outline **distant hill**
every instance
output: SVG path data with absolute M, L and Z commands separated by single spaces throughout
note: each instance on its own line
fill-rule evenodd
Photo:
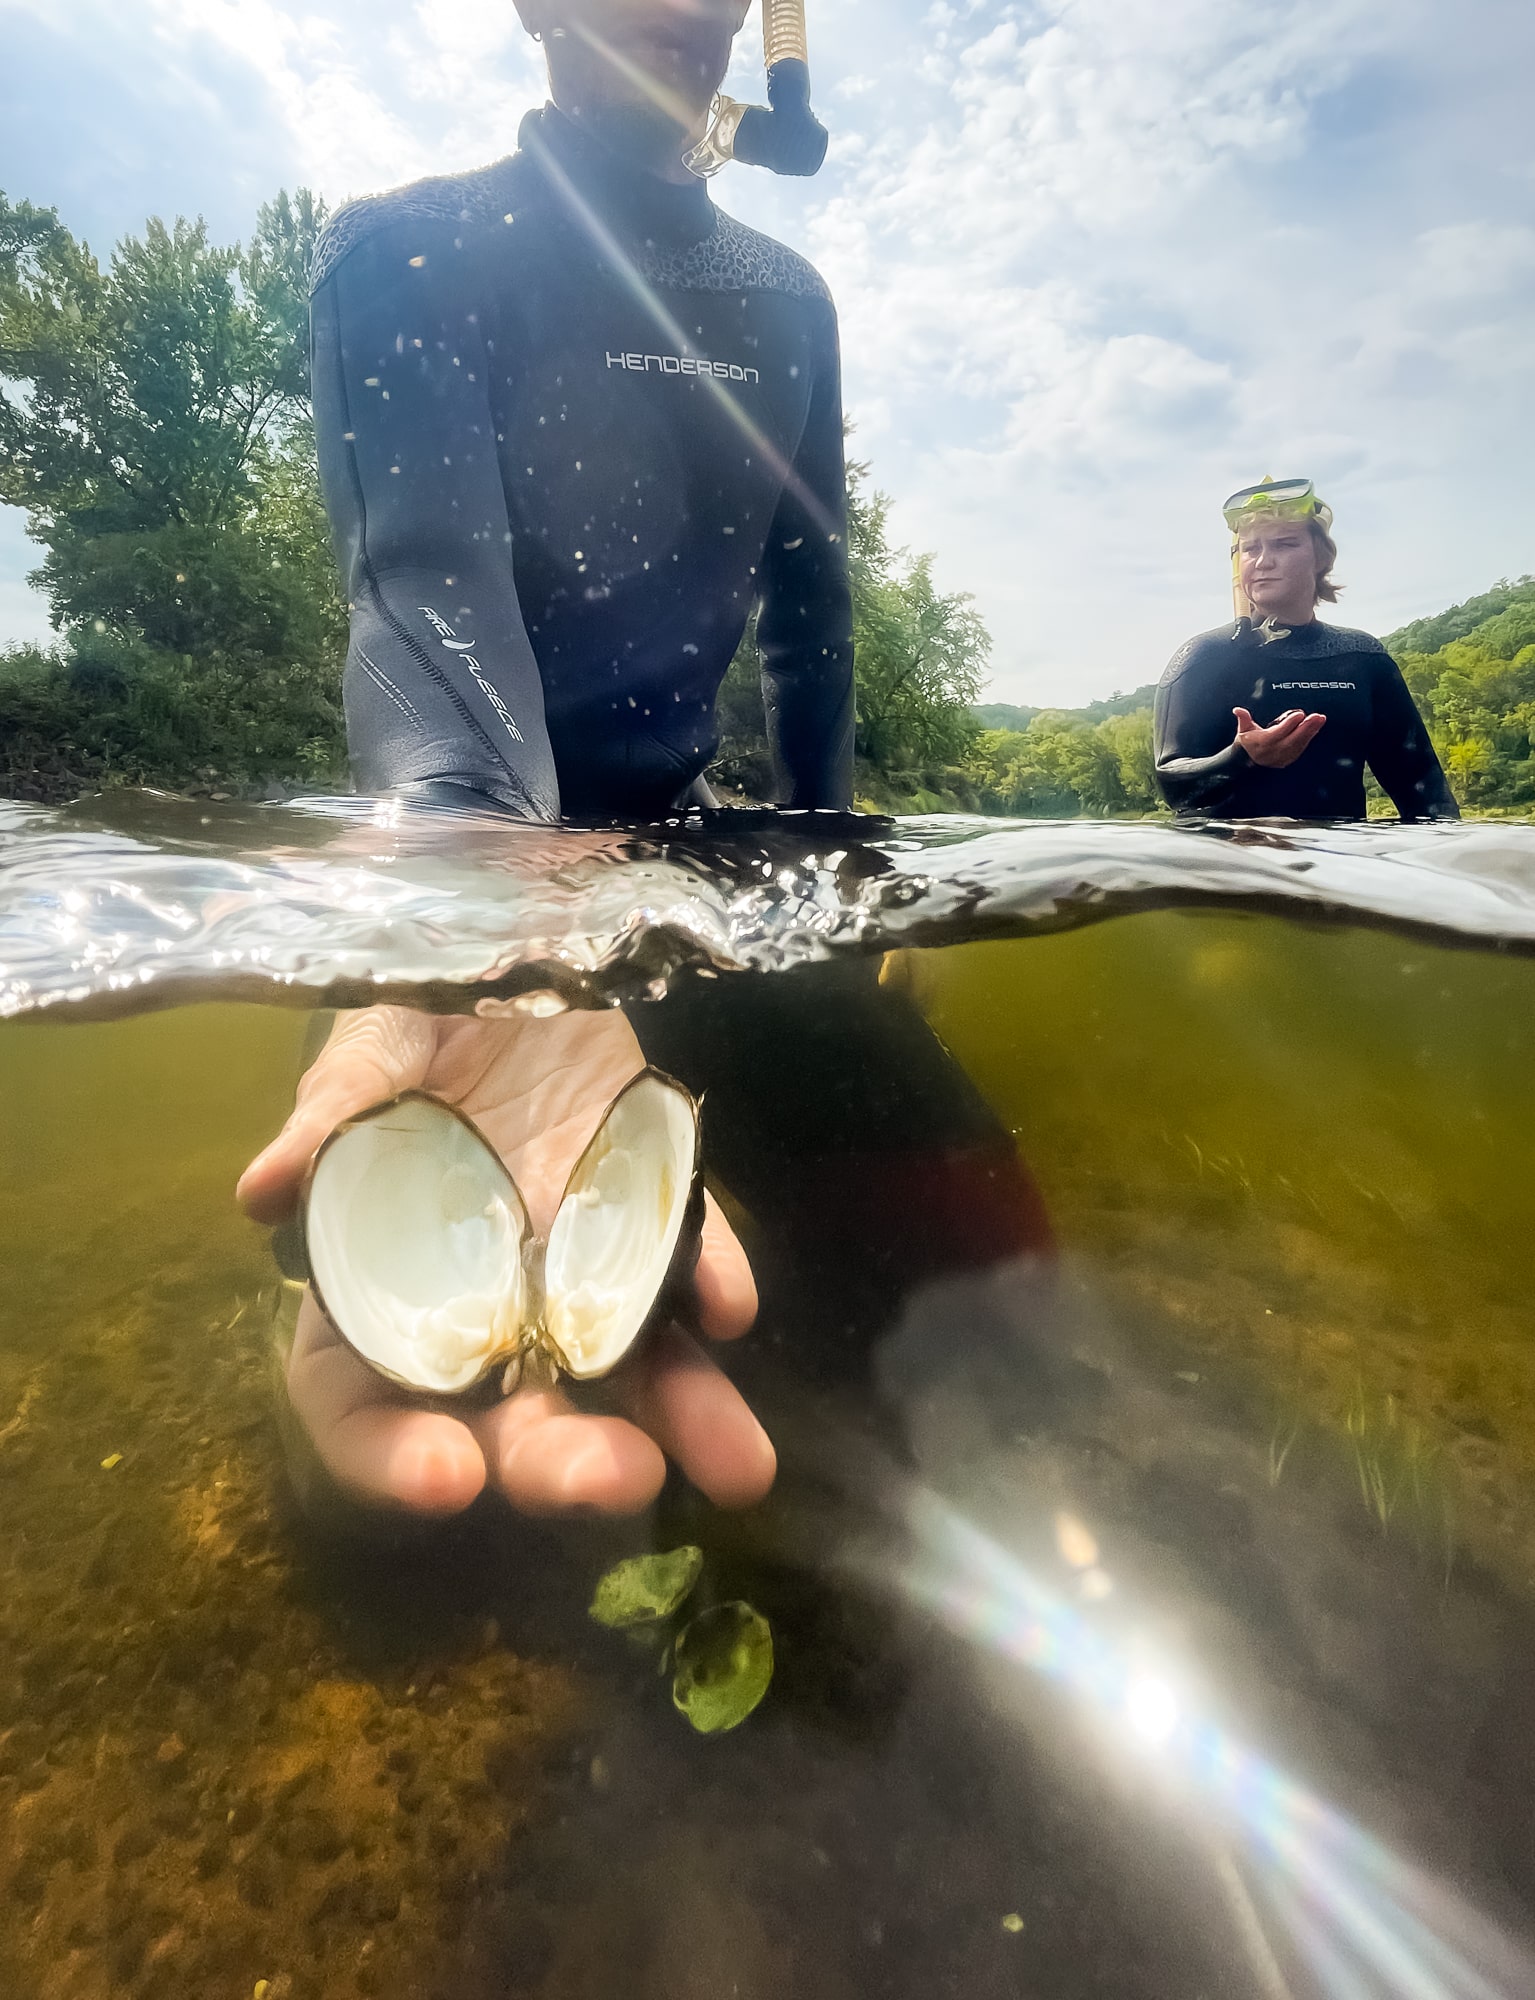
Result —
M 1386 636 L 1383 643 L 1394 656 L 1407 652 L 1426 654 L 1436 653 L 1453 641 L 1468 637 L 1474 629 L 1517 604 L 1535 603 L 1535 576 L 1527 575 L 1513 582 L 1503 581 L 1486 592 L 1437 614 L 1416 620 Z
M 1022 731 L 1042 711 L 1038 708 L 1001 703 L 972 704 L 971 713 L 983 728 L 990 729 Z
M 1038 715 L 1048 713 L 1091 725 L 1113 716 L 1132 714 L 1152 708 L 1157 684 L 1150 683 L 1128 693 L 1119 693 L 1077 708 L 1023 706 L 1004 703 L 973 704 L 971 712 L 983 728 L 992 730 L 1024 731 Z

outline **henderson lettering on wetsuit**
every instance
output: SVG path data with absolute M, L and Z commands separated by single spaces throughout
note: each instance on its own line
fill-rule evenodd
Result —
M 524 119 L 516 155 L 464 178 L 432 180 L 347 206 L 332 222 L 317 252 L 311 309 L 314 404 L 323 487 L 352 613 L 343 691 L 354 774 L 363 791 L 445 783 L 472 789 L 525 816 L 651 817 L 670 809 L 714 756 L 716 691 L 756 604 L 769 732 L 785 803 L 802 808 L 851 804 L 852 623 L 847 571 L 840 365 L 835 310 L 822 280 L 804 259 L 716 210 L 703 183 L 675 186 L 620 162 L 550 106 Z
M 1315 621 L 1272 638 L 1245 619 L 1192 638 L 1171 660 L 1157 689 L 1154 719 L 1156 776 L 1165 800 L 1176 812 L 1224 817 L 1365 818 L 1365 766 L 1369 766 L 1404 820 L 1459 817 L 1459 811 L 1416 706 L 1396 664 L 1380 641 L 1368 634 Z M 1236 743 L 1233 709 L 1240 704 L 1265 728 L 1293 708 L 1326 715 L 1325 727 L 1295 762 L 1283 769 L 1257 766 Z

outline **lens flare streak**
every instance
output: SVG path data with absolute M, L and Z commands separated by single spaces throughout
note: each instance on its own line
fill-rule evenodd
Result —
M 902 1579 L 906 1592 L 958 1636 L 1061 1686 L 1096 1718 L 1117 1724 L 1231 1828 L 1280 1930 L 1327 2000 L 1507 2000 L 1535 1990 L 1535 1969 L 1492 1923 L 1180 1698 L 1175 1686 L 1029 1573 L 1013 1556 L 934 1494 L 919 1491 L 907 1511 L 921 1553 Z
M 576 220 L 669 345 L 680 355 L 693 356 L 695 351 L 687 334 L 642 274 L 624 246 L 583 195 L 546 146 L 530 138 L 529 147 L 537 152 L 541 169 Z M 760 456 L 818 529 L 833 541 L 841 536 L 841 525 L 824 502 L 807 484 L 781 450 L 730 391 L 727 385 L 709 375 L 691 377 L 711 395 L 752 452 Z

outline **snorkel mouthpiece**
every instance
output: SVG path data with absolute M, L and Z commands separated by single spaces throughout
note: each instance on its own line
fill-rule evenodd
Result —
M 733 156 L 742 162 L 764 167 L 780 175 L 806 177 L 814 176 L 825 161 L 830 137 L 810 108 L 810 76 L 806 61 L 789 57 L 772 66 L 767 73 L 768 108 L 748 106 L 738 124 Z
M 826 156 L 830 137 L 811 110 L 804 0 L 763 0 L 763 24 L 768 106 L 750 106 L 721 95 L 716 98 L 710 128 L 702 141 L 684 159 L 692 173 L 708 179 L 733 158 L 786 176 L 809 177 L 818 172 Z

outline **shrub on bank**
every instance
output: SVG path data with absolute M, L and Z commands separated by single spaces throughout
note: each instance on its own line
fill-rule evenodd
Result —
M 338 675 L 309 664 L 171 654 L 111 634 L 76 641 L 73 653 L 18 645 L 0 650 L 0 794 L 51 804 L 106 786 L 145 786 L 178 791 L 223 791 L 246 795 L 285 789 L 335 790 L 348 782 Z

